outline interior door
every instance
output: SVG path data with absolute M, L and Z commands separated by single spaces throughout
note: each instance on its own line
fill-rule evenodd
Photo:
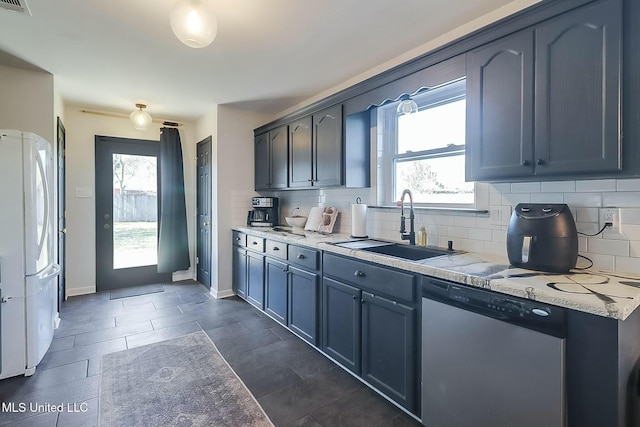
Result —
M 210 288 L 211 284 L 211 228 L 212 190 L 211 185 L 212 179 L 211 154 L 212 144 L 211 135 L 197 144 L 197 172 L 198 176 L 197 185 L 197 219 L 198 223 L 197 248 L 197 280 L 202 284 Z
M 108 290 L 137 285 L 170 281 L 171 273 L 158 274 L 157 269 L 157 251 L 160 185 L 159 172 L 159 141 L 138 140 L 101 136 L 96 136 L 95 145 L 96 169 L 96 283 L 98 291 Z
M 66 135 L 65 128 L 59 116 L 57 119 L 57 155 L 58 177 L 58 264 L 60 267 L 60 272 L 58 278 L 58 313 L 65 298 L 66 280 L 66 213 L 65 190 L 66 181 L 65 174 L 65 159 Z

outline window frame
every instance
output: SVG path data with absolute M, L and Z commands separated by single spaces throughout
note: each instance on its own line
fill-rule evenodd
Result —
M 378 138 L 382 140 L 382 147 L 378 147 L 377 159 L 378 177 L 378 199 L 384 205 L 395 205 L 396 183 L 396 164 L 400 162 L 417 161 L 427 159 L 465 155 L 465 144 L 450 144 L 444 147 L 435 148 L 412 152 L 398 153 L 399 138 L 398 129 L 398 116 L 396 110 L 400 100 L 392 103 L 379 107 L 378 116 L 378 123 L 379 127 Z M 418 112 L 466 99 L 466 76 L 426 91 L 412 97 L 418 105 Z M 458 208 L 463 209 L 476 208 L 476 187 L 474 182 L 474 203 L 435 203 L 417 202 L 413 205 L 426 207 Z

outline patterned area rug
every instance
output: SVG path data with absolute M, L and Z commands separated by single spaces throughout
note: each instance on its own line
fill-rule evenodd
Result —
M 102 372 L 99 401 L 101 427 L 121 426 L 126 427 L 136 426 L 223 427 L 251 426 L 260 427 L 274 427 L 257 402 L 221 356 L 205 332 L 197 332 L 185 336 L 132 349 L 104 355 L 102 359 Z

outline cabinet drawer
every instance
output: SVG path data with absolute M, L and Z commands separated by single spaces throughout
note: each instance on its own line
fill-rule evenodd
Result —
M 314 270 L 319 270 L 319 253 L 317 250 L 290 245 L 288 252 L 288 260 L 293 263 L 297 264 L 303 267 Z
M 373 265 L 363 262 L 338 256 L 329 253 L 325 253 L 324 258 L 323 270 L 325 275 L 329 275 L 339 279 L 366 289 L 410 302 L 415 302 L 415 278 L 412 274 L 396 271 L 383 267 Z
M 261 252 L 264 252 L 265 248 L 265 240 L 264 238 L 248 235 L 247 234 L 247 238 L 246 247 L 249 249 Z
M 244 233 L 237 231 L 233 231 L 233 235 L 232 240 L 233 245 L 241 247 L 246 247 L 247 243 L 247 235 Z
M 266 243 L 266 253 L 271 256 L 287 260 L 287 244 L 279 241 L 267 240 Z

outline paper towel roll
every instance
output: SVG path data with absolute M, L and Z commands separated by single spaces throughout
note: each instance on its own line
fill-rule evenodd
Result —
M 366 230 L 366 222 L 367 204 L 352 204 L 351 221 L 351 237 L 362 238 L 368 237 Z

